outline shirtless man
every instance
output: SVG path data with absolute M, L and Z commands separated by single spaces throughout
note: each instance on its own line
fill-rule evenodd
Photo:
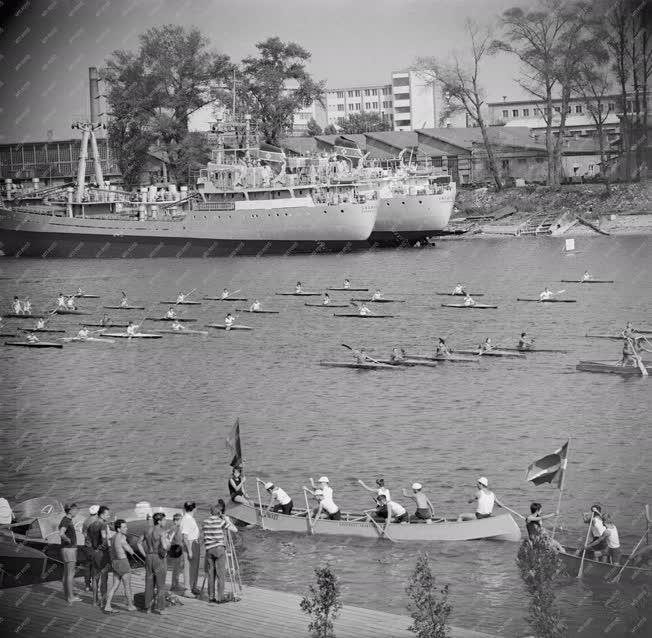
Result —
M 118 519 L 115 523 L 115 529 L 116 533 L 110 543 L 110 548 L 111 566 L 114 574 L 112 585 L 107 594 L 106 602 L 103 610 L 108 613 L 117 613 L 111 606 L 112 598 L 122 582 L 124 589 L 128 604 L 127 611 L 136 611 L 133 600 L 133 596 L 131 586 L 131 570 L 128 556 L 133 556 L 134 552 L 126 539 L 127 525 L 124 519 Z

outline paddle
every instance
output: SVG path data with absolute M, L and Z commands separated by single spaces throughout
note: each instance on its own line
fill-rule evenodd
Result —
M 367 355 L 362 355 L 365 357 L 370 361 L 377 364 L 382 365 L 380 362 L 372 358 Z M 346 344 L 343 343 L 340 345 L 354 352 L 360 352 Z
M 261 528 L 265 531 L 265 519 L 260 491 L 260 485 L 265 485 L 265 482 L 260 479 L 256 476 L 256 484 L 258 497 L 258 501 L 259 509 L 261 520 Z
M 627 560 L 616 575 L 611 581 L 613 583 L 617 583 L 620 579 L 620 577 L 625 569 L 648 534 L 650 525 L 652 521 L 650 517 L 650 508 L 649 504 L 645 504 L 646 530 L 628 557 Z
M 309 531 L 311 535 L 314 535 L 314 525 L 312 521 L 312 517 L 308 499 L 307 494 L 309 491 L 307 487 L 303 485 L 303 489 L 306 506 L 306 515 L 308 523 Z M 316 525 L 316 520 L 315 523 Z
M 186 297 L 188 297 L 194 293 L 197 289 L 195 288 L 190 291 L 191 292 L 186 293 L 182 293 L 182 294 L 184 301 Z M 176 305 L 180 303 L 177 299 Z
M 392 542 L 395 542 L 393 538 L 389 534 L 387 530 L 383 527 L 382 527 L 371 517 L 370 512 L 371 510 L 366 510 L 362 513 L 364 513 L 366 517 L 375 527 L 379 533 L 381 538 L 384 536 L 385 537 Z
M 578 571 L 577 578 L 581 578 L 583 574 L 583 570 L 585 557 L 586 553 L 586 546 L 588 542 L 594 516 L 595 516 L 595 512 L 591 511 L 591 518 L 588 527 L 582 554 L 580 566 Z

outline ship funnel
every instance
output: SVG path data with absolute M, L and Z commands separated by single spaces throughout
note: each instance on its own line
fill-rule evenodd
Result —
M 94 125 L 99 124 L 99 81 L 98 72 L 96 67 L 89 67 L 89 81 L 90 103 L 90 120 L 91 124 L 95 129 Z

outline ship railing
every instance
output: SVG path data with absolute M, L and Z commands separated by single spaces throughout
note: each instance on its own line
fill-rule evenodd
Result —
M 202 211 L 220 212 L 223 211 L 235 211 L 235 202 L 220 202 L 202 201 L 204 202 L 199 202 L 194 206 L 195 210 Z

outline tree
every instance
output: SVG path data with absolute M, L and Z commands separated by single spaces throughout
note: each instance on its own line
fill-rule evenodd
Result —
M 261 131 L 266 142 L 277 145 L 280 137 L 292 129 L 293 117 L 298 110 L 324 98 L 325 82 L 315 82 L 305 68 L 305 63 L 310 57 L 310 53 L 298 44 L 293 42 L 284 43 L 276 36 L 256 44 L 259 53 L 257 57 L 247 57 L 242 62 L 241 103 Z
M 414 623 L 408 629 L 415 633 L 418 638 L 448 638 L 450 634 L 450 628 L 448 624 L 448 620 L 452 609 L 448 602 L 448 585 L 444 585 L 441 589 L 437 588 L 435 578 L 431 571 L 427 554 L 419 554 L 414 570 L 411 574 L 406 589 L 410 601 L 407 605 Z
M 505 31 L 506 40 L 495 40 L 492 49 L 516 55 L 523 65 L 523 79 L 518 83 L 529 93 L 542 102 L 541 114 L 546 124 L 546 146 L 548 158 L 547 184 L 556 185 L 560 184 L 562 146 L 570 97 L 579 62 L 586 56 L 585 25 L 588 6 L 582 3 L 566 3 L 562 0 L 540 0 L 540 8 L 526 11 L 518 7 L 509 9 L 502 14 L 501 23 Z M 554 108 L 553 102 L 557 101 L 558 94 L 560 102 L 559 111 Z M 558 130 L 555 138 L 553 128 Z
M 484 100 L 484 93 L 479 82 L 479 65 L 490 47 L 491 35 L 490 29 L 482 30 L 472 20 L 467 20 L 466 26 L 469 37 L 471 58 L 468 62 L 463 62 L 459 53 L 453 53 L 451 62 L 442 62 L 436 58 L 422 58 L 417 61 L 417 68 L 420 75 L 431 82 L 433 86 L 439 83 L 448 102 L 447 115 L 464 110 L 470 118 L 481 130 L 490 170 L 498 191 L 502 190 L 502 182 L 491 142 L 490 142 L 482 111 Z
M 518 551 L 517 564 L 523 581 L 530 598 L 528 619 L 531 628 L 537 638 L 562 638 L 565 634 L 565 625 L 561 620 L 556 601 L 555 590 L 555 580 L 561 572 L 561 562 L 557 553 L 544 535 L 535 537 L 533 541 L 527 540 L 523 541 Z
M 328 565 L 322 568 L 315 568 L 316 585 L 310 585 L 308 593 L 300 602 L 300 608 L 312 618 L 308 630 L 314 638 L 335 638 L 333 620 L 337 618 L 342 607 L 341 596 L 341 589 L 337 578 Z
M 175 172 L 174 175 L 175 181 L 188 185 L 194 184 L 194 178 L 200 169 L 206 166 L 211 157 L 210 148 L 204 135 L 198 132 L 188 132 L 183 139 L 178 142 L 173 142 L 169 145 L 168 152 L 170 159 L 170 163 L 174 168 Z
M 313 117 L 308 121 L 307 128 L 307 135 L 312 137 L 322 135 L 322 129 Z
M 373 112 L 363 112 L 350 114 L 339 123 L 340 132 L 344 134 L 359 134 L 369 132 L 379 132 L 391 130 L 391 125 L 386 119 L 382 118 L 380 114 Z
M 326 135 L 336 135 L 338 131 L 334 124 L 333 125 L 332 123 L 327 125 L 324 129 L 323 134 Z

